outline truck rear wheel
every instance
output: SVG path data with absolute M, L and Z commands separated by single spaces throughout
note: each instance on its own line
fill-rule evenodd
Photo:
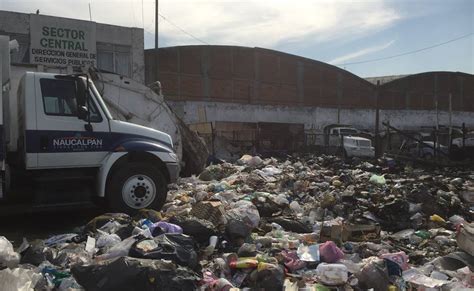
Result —
M 108 184 L 106 194 L 109 207 L 116 212 L 133 213 L 143 208 L 160 209 L 165 202 L 167 193 L 167 183 L 162 173 L 158 168 L 146 163 L 132 163 L 122 167 L 113 172 Z

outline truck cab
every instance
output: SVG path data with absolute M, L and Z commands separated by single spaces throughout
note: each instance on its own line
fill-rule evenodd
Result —
M 36 181 L 47 178 L 53 178 L 57 180 L 67 180 L 73 178 L 83 178 L 93 182 L 93 196 L 104 197 L 112 210 L 130 213 L 142 208 L 160 208 L 166 200 L 167 185 L 177 179 L 179 172 L 179 161 L 174 151 L 171 137 L 166 133 L 142 126 L 113 119 L 105 103 L 87 74 L 73 75 L 61 75 L 49 73 L 27 72 L 22 77 L 16 94 L 9 94 L 7 85 L 9 80 L 3 71 L 2 80 L 3 128 L 1 141 L 4 149 L 2 173 L 3 191 L 0 198 L 10 196 L 9 177 L 21 174 Z M 19 112 L 8 112 L 4 98 L 17 98 Z M 18 140 L 10 140 L 8 127 L 14 118 L 18 125 Z M 0 37 L 1 47 L 5 49 L 6 37 Z M 16 143 L 16 152 L 9 151 L 9 145 Z M 2 62 L 3 69 L 6 64 Z
M 375 150 L 370 139 L 371 135 L 365 132 L 363 132 L 349 125 L 337 124 L 331 124 L 324 127 L 325 143 L 326 147 L 339 148 L 335 150 L 345 158 L 357 157 L 362 158 L 375 158 Z

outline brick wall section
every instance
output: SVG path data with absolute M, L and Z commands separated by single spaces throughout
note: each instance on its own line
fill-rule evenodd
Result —
M 160 48 L 156 54 L 154 50 L 145 51 L 146 75 L 146 84 L 158 79 L 162 82 L 165 97 L 170 100 L 211 101 L 252 104 L 286 105 L 293 106 L 311 106 L 339 108 L 375 108 L 376 87 L 367 81 L 349 72 L 325 63 L 268 49 L 230 46 L 182 46 L 174 47 Z M 435 101 L 437 96 L 439 110 L 448 110 L 448 93 L 452 93 L 453 110 L 474 111 L 474 75 L 450 72 L 429 72 L 406 77 L 384 84 L 380 88 L 380 109 L 435 109 Z M 159 70 L 155 70 L 156 66 L 157 55 Z
M 436 100 L 438 100 L 438 109 L 446 111 L 449 110 L 449 95 L 451 92 L 452 98 L 452 107 L 453 111 L 474 111 L 474 75 L 457 72 L 429 72 L 409 76 L 386 83 L 381 88 L 381 92 L 382 108 L 393 109 L 419 109 L 432 110 L 436 109 Z

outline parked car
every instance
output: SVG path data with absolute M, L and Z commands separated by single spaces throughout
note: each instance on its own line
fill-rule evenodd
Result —
M 473 131 L 466 134 L 464 142 L 465 147 L 474 147 L 474 131 Z M 463 138 L 461 137 L 457 137 L 459 138 L 454 138 L 452 141 L 452 146 L 459 147 L 457 148 L 462 148 L 463 146 Z
M 401 152 L 409 155 L 413 157 L 421 158 L 426 159 L 432 159 L 435 155 L 435 144 L 433 141 L 423 141 L 423 143 L 414 142 L 410 142 L 404 141 L 400 148 Z M 440 155 L 446 154 L 447 155 L 449 154 L 449 150 L 447 146 L 440 144 L 436 145 L 436 147 L 442 152 Z
M 343 153 L 344 157 L 352 157 L 371 158 L 375 158 L 375 150 L 372 144 L 371 140 L 362 137 L 348 136 L 343 136 Z

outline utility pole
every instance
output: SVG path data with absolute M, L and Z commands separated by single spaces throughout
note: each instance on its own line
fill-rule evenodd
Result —
M 158 50 L 159 42 L 158 44 L 159 34 L 159 29 L 158 25 L 159 15 L 159 0 L 155 0 L 155 49 L 154 53 L 155 63 L 155 68 L 153 71 L 155 72 L 154 76 L 154 80 L 151 81 L 157 81 L 159 78 L 158 74 L 159 70 L 159 55 Z
M 159 49 L 158 48 L 158 26 L 159 10 L 158 4 L 159 6 L 159 0 L 155 0 L 155 50 Z
M 451 149 L 452 137 L 452 93 L 449 93 L 449 149 Z
M 438 83 L 438 76 L 439 75 L 435 74 L 435 82 L 434 87 L 435 93 L 434 91 L 436 114 L 436 120 L 435 139 L 434 141 L 436 146 L 436 149 L 434 153 L 434 156 L 437 157 L 438 149 L 439 151 L 439 137 L 438 139 L 439 131 L 439 110 Z
M 338 73 L 337 82 L 337 101 L 338 105 L 337 118 L 337 123 L 340 124 L 341 122 L 340 114 L 341 110 L 341 106 L 342 94 L 343 94 L 342 90 L 342 74 L 340 73 Z
M 379 157 L 381 152 L 380 142 L 379 137 L 379 113 L 380 109 L 379 106 L 380 84 L 380 80 L 377 80 L 376 93 L 376 106 L 375 125 L 375 153 L 376 157 Z

